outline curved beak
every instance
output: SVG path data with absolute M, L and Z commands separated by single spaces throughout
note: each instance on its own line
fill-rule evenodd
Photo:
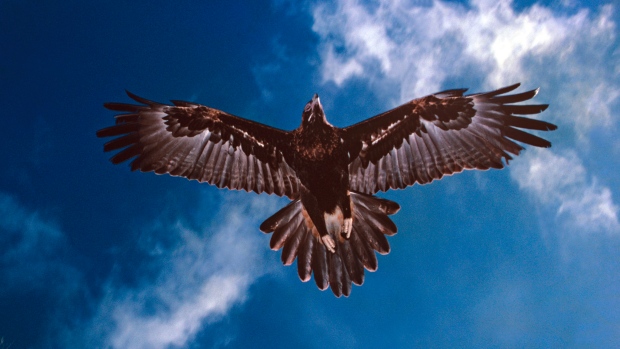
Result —
M 321 104 L 320 99 L 317 93 L 315 93 L 312 99 L 312 107 L 313 111 L 317 112 L 320 111 L 322 112 L 323 109 Z

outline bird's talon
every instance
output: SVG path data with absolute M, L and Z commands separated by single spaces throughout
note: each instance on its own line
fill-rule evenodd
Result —
M 330 252 L 335 253 L 335 249 L 336 245 L 334 239 L 329 235 L 324 235 L 326 236 L 322 236 L 321 239 L 323 244 Z

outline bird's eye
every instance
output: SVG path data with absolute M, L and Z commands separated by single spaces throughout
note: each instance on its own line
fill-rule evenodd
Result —
M 305 112 L 309 112 L 311 111 L 311 107 L 310 104 L 307 104 L 304 109 Z

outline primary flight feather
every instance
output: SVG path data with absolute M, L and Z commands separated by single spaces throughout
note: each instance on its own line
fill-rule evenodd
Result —
M 138 104 L 106 103 L 104 107 L 123 113 L 116 116 L 116 125 L 97 131 L 98 137 L 116 137 L 104 145 L 104 151 L 118 151 L 110 160 L 116 164 L 130 160 L 132 170 L 151 171 L 189 178 L 226 188 L 287 196 L 292 202 L 261 224 L 260 229 L 266 233 L 273 233 L 269 247 L 275 250 L 282 249 L 282 261 L 286 266 L 297 260 L 298 274 L 302 281 L 308 281 L 312 274 L 318 287 L 323 290 L 330 286 L 336 296 L 349 295 L 352 283 L 360 285 L 364 282 L 364 269 L 374 271 L 378 267 L 375 252 L 386 254 L 391 250 L 386 237 L 396 233 L 397 228 L 389 217 L 400 209 L 397 203 L 372 195 L 378 192 L 426 183 L 466 169 L 501 168 L 523 149 L 517 142 L 539 147 L 550 147 L 550 142 L 521 129 L 547 131 L 556 129 L 556 125 L 522 116 L 540 113 L 547 108 L 547 104 L 515 104 L 532 99 L 539 90 L 509 94 L 520 85 L 516 84 L 490 92 L 466 95 L 464 89 L 447 90 L 414 100 L 346 128 L 333 127 L 326 119 L 319 97 L 315 94 L 303 109 L 301 125 L 293 131 L 285 131 L 198 104 L 172 100 L 173 105 L 160 104 L 128 93 Z

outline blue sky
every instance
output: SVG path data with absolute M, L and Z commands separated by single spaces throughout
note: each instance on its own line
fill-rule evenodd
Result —
M 469 1 L 264 1 L 179 2 L 143 1 L 6 1 L 0 2 L 0 91 L 3 113 L 0 194 L 0 348 L 268 348 L 491 347 L 620 347 L 620 175 L 620 142 L 617 137 L 620 120 L 620 8 L 616 2 L 475 0 Z M 113 113 L 102 108 L 103 101 L 128 101 L 124 88 L 152 100 L 186 99 L 285 129 L 297 128 L 304 103 L 317 91 L 331 123 L 344 127 L 411 99 L 446 88 L 469 87 L 473 92 L 497 88 L 516 82 L 542 90 L 534 101 L 551 104 L 541 117 L 560 126 L 557 131 L 543 135 L 554 144 L 549 150 L 528 149 L 505 170 L 461 173 L 430 184 L 382 194 L 403 207 L 393 218 L 400 231 L 391 239 L 392 253 L 379 257 L 379 269 L 343 299 L 298 280 L 295 267 L 282 267 L 279 252 L 269 251 L 268 236 L 259 232 L 258 225 L 287 202 L 282 198 L 219 190 L 214 187 L 168 176 L 130 172 L 126 165 L 112 166 L 94 132 L 113 123 Z

